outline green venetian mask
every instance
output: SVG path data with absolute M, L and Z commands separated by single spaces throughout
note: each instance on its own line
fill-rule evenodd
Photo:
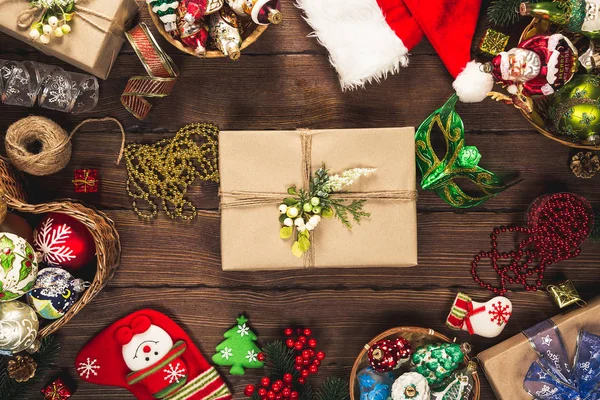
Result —
M 429 116 L 418 128 L 415 136 L 416 144 L 417 164 L 422 174 L 421 187 L 427 190 L 433 190 L 447 203 L 458 208 L 468 208 L 476 206 L 486 201 L 509 187 L 498 177 L 491 172 L 478 166 L 481 156 L 476 146 L 466 146 L 464 139 L 464 127 L 463 122 L 455 108 L 458 97 L 454 94 L 444 105 Z M 446 147 L 446 153 L 442 160 L 438 158 L 431 144 L 431 132 L 437 126 L 444 136 Z M 471 181 L 481 193 L 477 196 L 465 193 L 456 182 L 462 178 Z

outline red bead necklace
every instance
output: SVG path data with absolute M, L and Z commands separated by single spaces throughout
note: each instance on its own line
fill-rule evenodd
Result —
M 580 253 L 580 246 L 585 240 L 589 234 L 593 225 L 593 211 L 587 200 L 580 196 L 570 193 L 558 193 L 539 197 L 533 202 L 528 211 L 528 226 L 503 226 L 495 228 L 490 236 L 492 248 L 489 252 L 482 251 L 475 256 L 471 264 L 471 273 L 476 283 L 498 295 L 504 295 L 507 291 L 506 284 L 523 284 L 527 291 L 535 291 L 541 286 L 545 271 L 551 264 L 575 257 Z M 497 236 L 505 232 L 517 232 L 527 234 L 527 238 L 520 241 L 518 249 L 507 252 L 498 252 Z M 499 286 L 495 286 L 482 280 L 477 273 L 478 263 L 484 258 L 489 258 L 494 271 L 499 275 Z M 505 266 L 497 265 L 500 259 L 512 260 Z M 528 279 L 537 273 L 537 277 L 534 283 L 529 283 Z

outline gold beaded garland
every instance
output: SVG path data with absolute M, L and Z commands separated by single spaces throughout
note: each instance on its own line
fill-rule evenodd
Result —
M 215 125 L 207 123 L 200 124 L 190 124 L 181 128 L 173 138 L 163 139 L 153 144 L 129 144 L 125 149 L 125 156 L 128 174 L 127 187 L 128 194 L 133 198 L 132 205 L 135 212 L 142 218 L 153 219 L 158 213 L 158 207 L 153 198 L 159 199 L 166 214 L 172 219 L 179 218 L 186 220 L 194 219 L 197 214 L 196 208 L 185 196 L 190 185 L 198 178 L 204 181 L 219 182 L 217 159 L 217 143 L 219 130 Z M 144 200 L 150 207 L 149 212 L 138 209 L 137 200 Z M 197 144 L 194 140 L 196 136 L 202 139 L 202 144 Z

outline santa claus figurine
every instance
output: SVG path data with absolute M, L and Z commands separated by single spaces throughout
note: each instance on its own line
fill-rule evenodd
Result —
M 144 315 L 140 315 L 132 320 L 130 326 L 124 326 L 118 329 L 115 334 L 115 339 L 122 347 L 122 354 L 126 365 L 132 371 L 127 377 L 127 382 L 130 386 L 141 382 L 155 398 L 162 399 L 172 394 L 185 384 L 187 380 L 187 368 L 181 357 L 187 347 L 186 342 L 181 340 L 174 344 L 172 338 L 164 329 L 152 324 L 150 318 Z
M 495 79 L 505 86 L 507 91 L 512 94 L 521 93 L 528 97 L 550 95 L 571 80 L 576 71 L 578 52 L 569 39 L 560 34 L 535 36 L 520 43 L 517 47 L 505 52 L 499 53 L 491 62 L 484 65 L 484 70 L 491 72 Z

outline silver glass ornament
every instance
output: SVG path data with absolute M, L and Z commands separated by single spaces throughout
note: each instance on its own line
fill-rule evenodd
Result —
M 9 354 L 17 353 L 27 349 L 35 343 L 39 328 L 39 320 L 34 310 L 26 304 L 18 301 L 12 301 L 10 302 L 0 303 L 0 353 Z

